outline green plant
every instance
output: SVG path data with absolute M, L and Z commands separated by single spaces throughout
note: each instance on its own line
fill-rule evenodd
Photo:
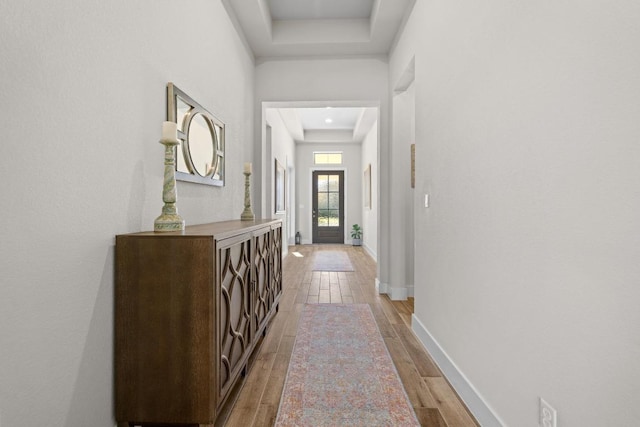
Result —
M 351 237 L 354 239 L 361 239 L 362 235 L 362 229 L 358 224 L 354 224 L 351 231 Z

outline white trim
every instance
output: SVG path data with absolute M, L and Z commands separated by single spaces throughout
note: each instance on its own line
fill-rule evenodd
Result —
M 412 316 L 412 329 L 445 376 L 462 400 L 481 426 L 486 427 L 504 427 L 506 425 L 491 408 L 478 391 L 439 344 L 414 313 Z
M 378 294 L 387 294 L 391 300 L 405 300 L 409 297 L 414 297 L 414 285 L 407 285 L 403 287 L 395 287 L 390 284 L 380 282 L 377 277 L 375 280 L 375 288 Z
M 412 285 L 406 285 L 405 288 L 407 296 L 408 297 L 414 297 L 414 286 Z
M 377 253 L 371 250 L 371 249 L 368 245 L 363 242 L 362 246 L 363 248 L 374 261 L 377 262 Z
M 406 300 L 410 295 L 407 287 L 394 287 L 390 285 L 389 285 L 387 289 L 387 293 L 390 299 L 393 300 Z

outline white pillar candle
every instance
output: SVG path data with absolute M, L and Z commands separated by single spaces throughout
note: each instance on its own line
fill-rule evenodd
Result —
M 244 173 L 249 173 L 249 175 L 252 171 L 252 163 L 248 162 L 244 163 Z
M 165 140 L 171 140 L 173 141 L 177 139 L 177 124 L 173 122 L 168 121 L 164 121 L 162 125 L 162 139 Z

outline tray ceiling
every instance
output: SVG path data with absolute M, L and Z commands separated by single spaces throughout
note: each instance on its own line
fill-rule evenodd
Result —
M 398 32 L 404 24 L 416 0 L 222 0 L 238 31 L 244 38 L 256 58 L 327 56 L 336 57 L 358 55 L 388 55 L 390 49 Z

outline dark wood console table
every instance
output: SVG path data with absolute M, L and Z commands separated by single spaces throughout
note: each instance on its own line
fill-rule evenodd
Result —
M 116 236 L 115 341 L 115 371 L 116 417 L 119 427 L 159 424 L 182 424 L 200 426 L 213 426 L 234 385 L 246 370 L 248 359 L 268 322 L 277 310 L 282 290 L 282 224 L 280 220 L 232 221 L 190 226 L 183 232 L 156 233 L 148 232 Z

